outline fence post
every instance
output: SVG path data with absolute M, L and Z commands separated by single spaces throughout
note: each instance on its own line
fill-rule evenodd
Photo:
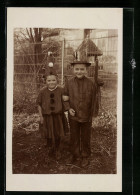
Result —
M 98 59 L 96 54 L 95 56 L 95 81 L 97 84 L 98 76 Z
M 64 59 L 65 45 L 65 38 L 62 42 L 62 63 L 61 76 L 61 85 L 63 85 L 64 80 L 63 76 L 64 78 Z

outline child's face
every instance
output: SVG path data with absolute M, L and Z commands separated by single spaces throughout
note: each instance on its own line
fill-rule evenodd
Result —
M 56 87 L 57 83 L 57 77 L 54 75 L 49 75 L 49 77 L 48 75 L 46 79 L 46 83 L 48 87 L 48 88 L 52 89 Z
M 86 65 L 84 64 L 75 64 L 74 67 L 73 71 L 74 71 L 75 76 L 80 79 L 81 78 L 82 78 L 86 75 L 87 71 Z

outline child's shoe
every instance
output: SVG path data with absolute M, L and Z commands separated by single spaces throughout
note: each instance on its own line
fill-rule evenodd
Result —
M 48 150 L 48 153 L 49 157 L 53 157 L 55 155 L 55 151 L 54 148 L 50 147 Z
M 74 159 L 73 156 L 74 155 L 70 155 L 66 161 L 66 164 L 72 164 Z
M 77 158 L 74 158 L 73 164 L 79 166 L 81 165 L 81 158 L 79 157 L 75 157 Z
M 87 158 L 83 158 L 81 164 L 82 167 L 86 167 L 89 163 L 89 162 Z
M 56 153 L 56 160 L 60 160 L 61 158 L 61 154 L 59 150 L 57 150 Z

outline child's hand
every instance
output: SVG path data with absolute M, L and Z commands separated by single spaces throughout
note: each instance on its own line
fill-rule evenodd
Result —
M 75 111 L 71 108 L 70 107 L 69 112 L 71 116 L 75 116 Z
M 44 120 L 42 116 L 40 116 L 40 122 L 42 125 Z
M 69 96 L 64 95 L 62 96 L 63 100 L 64 101 L 69 101 Z

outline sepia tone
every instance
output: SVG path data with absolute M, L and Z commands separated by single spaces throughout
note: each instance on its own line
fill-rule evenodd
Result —
M 13 173 L 16 174 L 96 174 L 116 174 L 117 140 L 117 99 L 118 57 L 118 50 L 117 46 L 118 42 L 118 30 L 74 29 L 25 28 L 27 29 L 17 28 L 14 31 L 14 86 L 13 109 L 13 125 L 12 160 Z M 62 156 L 60 160 L 56 160 L 53 155 L 48 155 L 48 149 L 46 145 L 46 141 L 42 136 L 42 131 L 39 122 L 39 118 L 36 101 L 40 89 L 44 87 L 45 83 L 43 75 L 49 62 L 53 62 L 59 78 L 59 85 L 63 87 L 66 81 L 70 79 L 73 75 L 73 71 L 70 63 L 73 63 L 75 52 L 79 53 L 81 57 L 85 55 L 87 61 L 91 63 L 91 65 L 88 69 L 87 76 L 88 78 L 98 80 L 101 84 L 99 92 L 99 109 L 98 116 L 92 118 L 91 141 L 91 154 L 89 158 L 89 164 L 84 168 L 79 165 L 70 163 L 68 161 L 70 154 L 70 136 L 71 132 L 68 121 L 67 114 L 65 112 L 64 126 L 65 124 L 65 135 L 62 141 Z M 99 52 L 95 55 L 94 51 L 97 46 Z

